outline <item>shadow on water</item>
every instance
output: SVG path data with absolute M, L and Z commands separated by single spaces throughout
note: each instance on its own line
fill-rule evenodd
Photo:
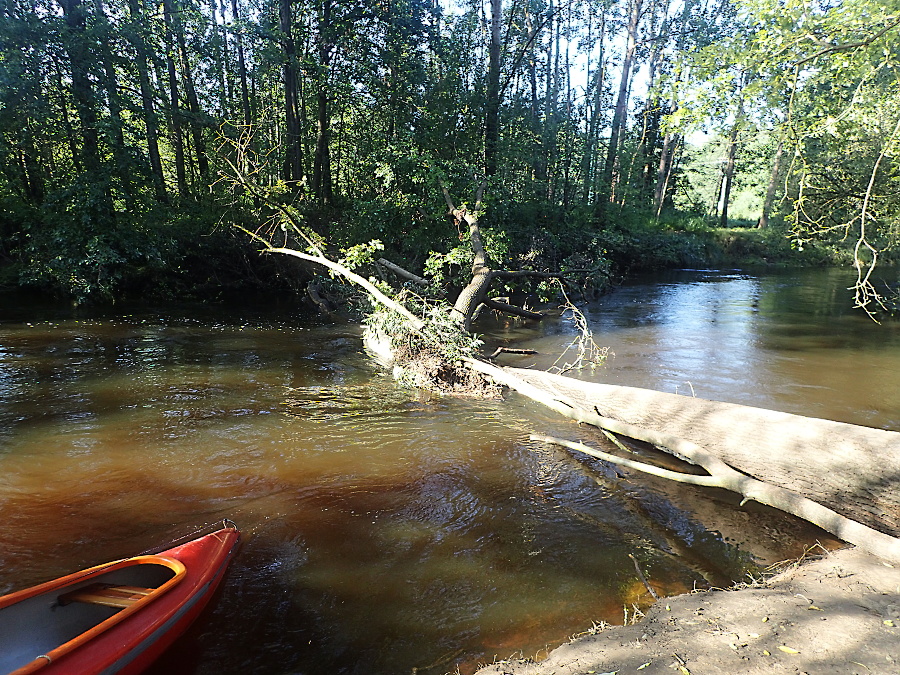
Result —
M 472 671 L 478 663 L 551 647 L 600 620 L 617 623 L 652 600 L 634 571 L 633 555 L 658 593 L 669 594 L 740 579 L 755 561 L 762 564 L 797 554 L 823 533 L 760 507 L 738 508 L 732 496 L 635 476 L 597 461 L 575 461 L 563 451 L 527 441 L 533 430 L 604 446 L 604 440 L 515 395 L 503 403 L 432 399 L 399 388 L 373 368 L 361 351 L 354 327 L 301 325 L 264 313 L 246 317 L 191 310 L 67 319 L 63 312 L 0 321 L 0 593 L 89 565 L 144 550 L 226 516 L 238 522 L 245 540 L 214 605 L 151 673 L 380 673 Z M 740 331 L 768 357 L 734 356 L 760 362 L 784 352 L 765 344 L 781 335 L 778 327 L 717 329 L 686 312 L 673 319 L 663 298 L 678 291 L 664 283 L 631 287 L 590 311 L 599 336 L 618 340 L 616 357 L 596 377 L 668 382 L 690 376 L 696 386 L 724 389 L 721 373 L 707 380 L 676 365 L 692 363 L 677 331 L 711 331 L 729 350 Z M 565 321 L 542 332 L 493 326 L 490 340 L 529 340 L 556 355 L 572 335 Z M 744 314 L 706 288 L 681 296 L 716 317 Z M 766 291 L 745 294 L 764 306 Z M 747 278 L 747 289 L 770 282 Z M 631 304 L 647 303 L 643 317 Z M 671 371 L 654 372 L 660 362 Z

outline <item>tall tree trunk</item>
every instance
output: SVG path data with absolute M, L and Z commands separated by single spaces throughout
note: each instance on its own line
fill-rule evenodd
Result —
M 332 29 L 331 20 L 332 0 L 323 0 L 319 20 L 318 50 L 319 66 L 316 95 L 317 107 L 317 134 L 314 160 L 312 185 L 318 201 L 322 206 L 330 206 L 333 202 L 333 193 L 330 152 L 330 134 L 331 130 L 330 119 L 329 90 L 331 51 L 333 46 L 331 37 Z
M 72 163 L 72 167 L 76 173 L 81 173 L 83 167 L 80 158 L 80 151 L 76 141 L 76 135 L 69 112 L 70 110 L 69 100 L 66 94 L 67 89 L 71 94 L 71 87 L 67 88 L 63 81 L 63 75 L 58 63 L 55 66 L 55 80 L 59 110 L 62 121 L 64 133 Z
M 600 16 L 599 52 L 596 66 L 593 73 L 587 68 L 587 75 L 586 98 L 592 95 L 592 99 L 587 106 L 587 125 L 582 163 L 582 176 L 583 180 L 582 199 L 585 204 L 590 203 L 594 185 L 595 162 L 594 158 L 596 146 L 605 69 L 605 43 L 606 17 L 605 12 Z M 589 49 L 593 49 L 589 34 Z
M 177 43 L 175 36 L 170 0 L 164 0 L 164 19 L 166 26 L 166 62 L 168 89 L 170 109 L 169 114 L 170 135 L 175 157 L 176 177 L 179 195 L 184 198 L 190 193 L 187 179 L 185 154 L 182 124 L 183 118 L 181 110 L 176 63 L 177 55 Z
M 93 87 L 89 74 L 92 59 L 87 46 L 85 10 L 81 0 L 59 0 L 63 11 L 67 28 L 67 37 L 65 47 L 71 71 L 71 90 L 81 129 L 81 138 L 80 159 L 85 169 L 96 179 L 101 167 L 99 144 L 98 117 Z
M 553 0 L 549 0 L 546 11 L 548 31 L 548 44 L 545 55 L 546 63 L 544 89 L 543 124 L 536 147 L 536 151 L 534 159 L 534 170 L 538 192 L 536 196 L 540 199 L 547 199 L 550 193 L 549 180 L 549 162 L 551 154 L 552 136 L 551 129 L 554 123 L 556 103 L 553 86 L 553 54 L 555 21 L 554 16 L 555 12 Z
M 650 198 L 651 184 L 654 184 L 658 162 L 655 154 L 658 149 L 660 122 L 662 115 L 662 101 L 657 85 L 657 74 L 663 62 L 665 44 L 660 34 L 664 29 L 668 18 L 669 0 L 652 0 L 650 29 L 652 45 L 649 60 L 649 70 L 647 80 L 647 99 L 641 117 L 641 135 L 629 167 L 628 184 L 639 188 L 642 197 Z M 634 175 L 640 165 L 639 179 Z
M 113 202 L 108 183 L 101 176 L 102 163 L 100 157 L 98 117 L 94 92 L 90 74 L 90 67 L 92 60 L 87 39 L 85 10 L 81 0 L 59 0 L 63 11 L 67 30 L 67 37 L 65 47 L 71 70 L 71 90 L 81 128 L 81 159 L 89 181 L 96 186 L 98 194 L 92 205 L 92 226 L 113 223 L 115 216 Z
M 781 167 L 784 145 L 784 141 L 780 139 L 774 156 L 768 185 L 761 214 L 757 224 L 758 228 L 767 228 L 771 211 L 776 195 Z
M 298 99 L 298 81 L 296 48 L 293 36 L 293 27 L 292 0 L 279 0 L 279 13 L 282 47 L 284 51 L 284 64 L 283 68 L 285 111 L 285 156 L 283 176 L 287 183 L 296 184 L 303 180 L 302 146 L 298 110 L 300 103 Z
M 682 146 L 683 137 L 672 132 L 667 132 L 664 136 L 656 173 L 656 178 L 653 198 L 655 215 L 659 217 L 664 206 L 669 193 L 675 168 L 677 155 Z M 679 107 L 679 102 L 677 96 L 679 85 L 684 79 L 689 79 L 689 68 L 685 65 L 681 54 L 688 39 L 687 37 L 691 14 L 696 4 L 696 0 L 684 0 L 675 41 L 674 82 L 670 84 L 670 94 L 667 114 L 673 114 Z
M 728 210 L 734 175 L 738 136 L 743 122 L 743 111 L 741 110 L 732 127 L 729 137 L 729 144 L 726 163 L 723 174 L 723 180 L 721 204 L 721 210 L 719 215 L 720 227 L 725 229 L 728 225 Z
M 227 74 L 229 69 L 230 54 L 227 23 L 228 23 L 225 0 L 210 0 L 210 5 L 212 16 L 212 23 L 216 41 L 222 43 L 216 55 L 217 65 L 215 70 L 219 80 L 219 118 L 223 120 L 229 119 L 232 106 L 233 94 L 233 87 L 231 81 Z
M 201 181 L 205 182 L 208 175 L 208 161 L 203 133 L 202 113 L 192 75 L 184 28 L 181 18 L 183 8 L 178 4 L 178 0 L 163 0 L 164 10 L 169 18 L 169 24 L 173 32 L 177 46 L 178 60 L 180 64 L 181 78 L 190 114 L 189 123 L 193 146 Z
M 725 164 L 723 163 L 718 173 L 717 180 L 717 184 L 712 202 L 709 208 L 708 215 L 715 218 L 719 216 L 722 196 L 722 191 L 724 183 L 725 169 Z
M 552 40 L 553 48 L 553 64 L 551 68 L 548 61 L 548 84 L 551 88 L 549 113 L 547 117 L 548 126 L 547 126 L 549 142 L 547 144 L 548 166 L 548 185 L 547 198 L 551 203 L 556 201 L 558 173 L 559 150 L 558 146 L 560 123 L 559 109 L 561 32 L 561 19 L 557 18 Z M 559 4 L 554 13 L 560 13 Z
M 614 199 L 614 184 L 616 180 L 615 170 L 619 159 L 619 148 L 623 132 L 626 124 L 628 97 L 631 80 L 631 72 L 638 42 L 638 30 L 642 14 L 643 0 L 629 0 L 629 11 L 625 52 L 623 60 L 622 70 L 610 133 L 609 145 L 604 165 L 601 198 L 598 202 L 602 210 L 604 204 Z
M 485 112 L 485 137 L 484 142 L 485 170 L 486 176 L 492 176 L 496 174 L 499 139 L 500 81 L 501 30 L 502 14 L 502 0 L 491 0 L 491 24 Z
M 104 31 L 103 38 L 98 43 L 100 50 L 100 57 L 103 67 L 104 78 L 103 85 L 106 91 L 111 123 L 109 138 L 116 162 L 115 172 L 121 184 L 129 212 L 134 210 L 134 188 L 131 163 L 125 144 L 123 129 L 124 125 L 122 114 L 123 107 L 118 90 L 118 80 L 109 49 L 110 41 L 113 32 L 106 15 L 103 0 L 94 0 L 94 5 L 97 18 Z
M 656 182 L 654 192 L 654 214 L 659 217 L 665 202 L 671 180 L 674 165 L 675 153 L 680 143 L 680 139 L 678 135 L 668 132 L 664 137 L 659 160 L 656 176 Z
M 317 132 L 313 171 L 313 188 L 319 203 L 324 206 L 329 206 L 333 201 L 330 149 L 330 110 L 327 84 L 320 82 L 316 93 L 317 109 Z
M 238 71 L 241 91 L 241 106 L 244 124 L 247 126 L 251 125 L 252 118 L 248 85 L 247 71 L 243 43 L 243 27 L 238 5 L 237 0 L 231 0 L 232 19 L 236 28 L 235 35 L 237 50 Z
M 562 204 L 564 209 L 568 209 L 572 192 L 571 185 L 571 170 L 574 153 L 572 146 L 573 138 L 574 111 L 572 90 L 570 52 L 570 44 L 567 39 L 563 61 L 563 69 L 566 89 L 565 106 L 565 118 L 568 122 L 565 126 L 562 178 Z M 568 7 L 567 20 L 567 34 L 571 35 L 572 23 L 571 3 Z
M 151 169 L 156 199 L 163 204 L 168 203 L 168 194 L 166 190 L 164 174 L 159 149 L 158 139 L 159 135 L 158 124 L 153 98 L 153 91 L 150 83 L 146 43 L 141 28 L 145 20 L 141 5 L 141 0 L 129 0 L 129 9 L 132 26 L 129 32 L 130 39 L 136 53 L 136 65 L 138 76 L 145 133 L 148 150 L 148 157 Z
M 28 202 L 33 205 L 42 205 L 45 195 L 44 176 L 34 141 L 33 126 L 33 121 L 28 121 L 24 130 L 24 137 L 21 144 L 21 162 L 23 189 Z
M 529 181 L 532 194 L 538 195 L 538 188 L 540 172 L 540 158 L 541 140 L 538 89 L 537 66 L 538 59 L 537 51 L 532 42 L 528 59 L 528 75 L 531 93 L 531 97 L 529 109 L 529 118 L 530 128 L 533 140 L 531 146 L 531 169 L 529 177 Z M 529 34 L 533 34 L 535 29 L 532 14 L 526 4 L 525 9 L 526 24 Z

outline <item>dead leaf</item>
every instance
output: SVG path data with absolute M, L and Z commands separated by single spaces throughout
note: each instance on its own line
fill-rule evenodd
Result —
M 777 648 L 783 652 L 791 654 L 797 654 L 801 653 L 799 651 L 792 648 L 784 645 L 781 645 Z

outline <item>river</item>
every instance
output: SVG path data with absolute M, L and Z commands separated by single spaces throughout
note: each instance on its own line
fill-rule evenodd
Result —
M 634 571 L 635 560 L 657 591 L 670 594 L 730 581 L 828 538 L 815 528 L 762 507 L 739 508 L 733 496 L 634 475 L 530 442 L 527 434 L 537 432 L 602 444 L 602 439 L 513 394 L 504 402 L 433 398 L 395 385 L 361 351 L 358 327 L 307 318 L 288 306 L 226 308 L 185 306 L 98 313 L 38 303 L 7 302 L 0 311 L 0 594 L 86 566 L 132 554 L 226 517 L 239 523 L 244 542 L 213 605 L 153 670 L 152 674 L 372 674 L 470 672 L 480 664 L 517 653 L 534 656 L 598 622 L 623 623 L 652 600 Z M 577 376 L 900 430 L 900 323 L 876 324 L 848 308 L 848 274 L 831 269 L 755 274 L 732 271 L 684 271 L 635 279 L 585 309 L 596 341 L 612 351 L 604 367 Z M 574 337 L 573 321 L 564 313 L 536 326 L 488 317 L 478 326 L 488 345 L 535 346 L 538 356 L 502 356 L 505 365 L 549 367 Z

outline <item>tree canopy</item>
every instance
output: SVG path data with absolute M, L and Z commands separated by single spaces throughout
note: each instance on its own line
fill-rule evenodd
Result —
M 261 277 L 250 239 L 233 234 L 232 222 L 253 230 L 269 218 L 265 203 L 226 177 L 235 167 L 288 206 L 329 246 L 340 250 L 378 239 L 390 258 L 449 282 L 467 271 L 467 232 L 448 222 L 442 186 L 462 200 L 487 177 L 481 232 L 486 253 L 509 268 L 558 269 L 683 263 L 703 254 L 695 230 L 714 222 L 733 226 L 738 193 L 751 196 L 741 215 L 765 226 L 786 220 L 798 249 L 819 238 L 853 241 L 860 268 L 860 303 L 867 303 L 865 266 L 896 244 L 896 153 L 900 121 L 896 71 L 900 9 L 895 1 L 787 2 L 772 0 L 384 0 L 377 2 L 316 0 L 3 0 L 0 23 L 0 285 L 32 284 L 80 299 L 114 298 L 129 290 L 177 292 L 186 286 L 211 288 Z M 700 129 L 711 138 L 702 149 L 692 142 Z

